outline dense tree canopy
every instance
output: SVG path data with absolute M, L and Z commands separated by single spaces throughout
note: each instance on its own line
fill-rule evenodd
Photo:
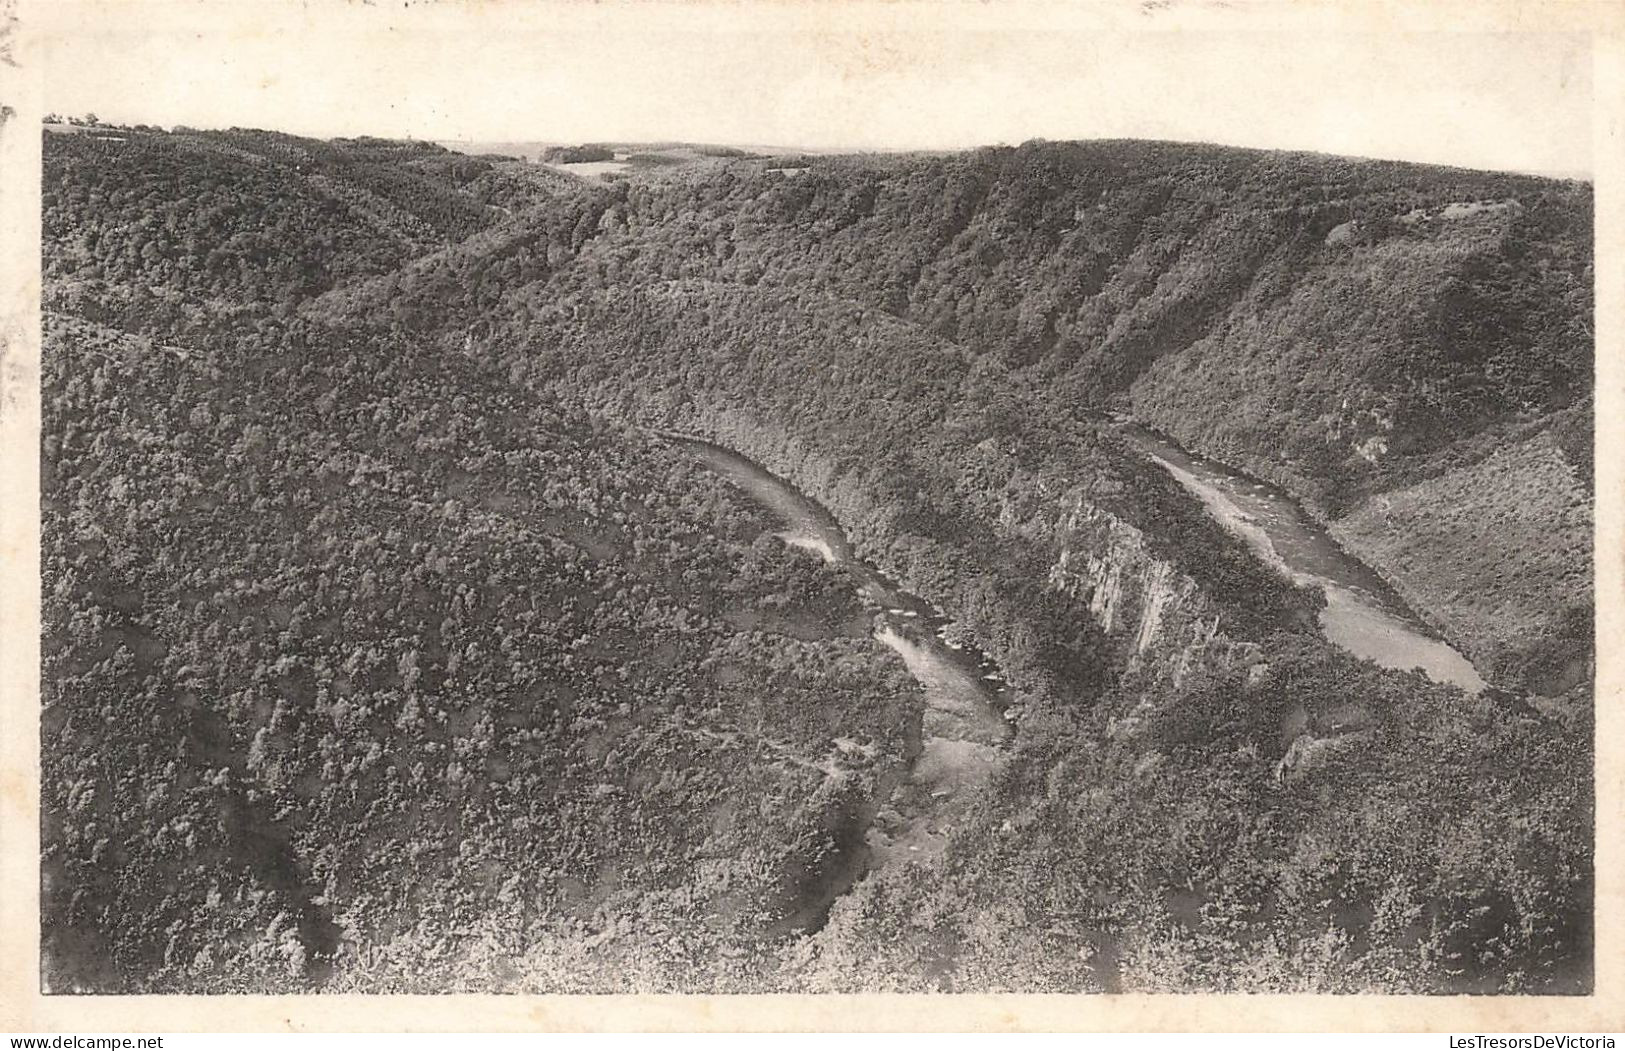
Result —
M 784 159 L 670 150 L 608 184 L 421 144 L 122 128 L 117 138 L 46 137 L 44 517 L 44 926 L 52 987 L 119 991 L 426 990 L 425 958 L 469 990 L 820 989 L 1578 991 L 1590 982 L 1590 193 L 1535 178 L 1162 143 L 1032 144 L 945 155 Z M 752 457 L 828 508 L 862 556 L 941 609 L 1009 678 L 1011 735 L 997 773 L 937 863 L 889 865 L 856 884 L 813 929 L 793 919 L 918 756 L 922 696 L 838 571 L 774 540 L 772 518 L 658 438 L 670 430 L 706 435 Z M 1314 630 L 1321 595 L 1283 582 L 1104 421 L 1123 408 L 1199 450 L 1289 487 L 1484 669 L 1498 687 L 1478 696 L 1352 659 Z M 1485 565 L 1444 558 L 1485 522 L 1509 544 L 1550 540 L 1539 556 Z

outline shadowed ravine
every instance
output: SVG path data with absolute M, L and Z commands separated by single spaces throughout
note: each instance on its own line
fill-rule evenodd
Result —
M 943 637 L 948 618 L 919 597 L 908 593 L 857 554 L 831 514 L 790 484 L 731 449 L 684 435 L 668 433 L 662 435 L 778 517 L 786 527 L 775 534 L 789 544 L 814 552 L 849 575 L 861 600 L 875 615 L 874 638 L 898 653 L 924 692 L 925 703 L 918 748 L 913 749 L 906 772 L 881 787 L 876 804 L 848 815 L 835 839 L 837 850 L 819 869 L 808 873 L 794 908 L 779 925 L 785 930 L 815 931 L 823 925 L 834 902 L 868 872 L 902 858 L 929 862 L 941 854 L 954 827 L 961 821 L 979 789 L 995 771 L 1007 725 L 1001 713 L 1005 689 L 999 669 L 987 656 L 968 646 L 956 647 Z

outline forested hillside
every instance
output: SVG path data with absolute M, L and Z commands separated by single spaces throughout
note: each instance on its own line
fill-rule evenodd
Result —
M 218 312 L 282 305 L 366 275 L 388 272 L 430 249 L 456 243 L 569 187 L 569 179 L 543 168 L 462 156 L 428 144 L 370 140 L 323 142 L 266 132 L 167 133 L 126 128 L 85 132 L 62 129 L 46 135 L 50 188 L 44 206 L 44 262 L 50 307 L 104 317 L 128 329 L 172 329 L 206 308 Z
M 903 754 L 912 684 L 867 641 L 867 617 L 816 565 L 759 542 L 756 516 L 684 460 L 635 436 L 551 407 L 472 364 L 396 340 L 347 345 L 298 327 L 220 340 L 216 350 L 160 348 L 78 320 L 52 318 L 46 459 L 46 617 L 54 626 L 44 666 L 47 812 L 46 879 L 49 947 L 96 971 L 59 977 L 67 987 L 233 990 L 305 986 L 376 942 L 408 936 L 425 953 L 477 918 L 506 915 L 519 931 L 539 913 L 567 932 L 584 917 L 666 918 L 689 942 L 660 946 L 642 965 L 681 974 L 686 957 L 749 944 L 794 901 L 799 870 L 818 863 L 829 833 Z
M 1590 199 L 1588 187 L 1523 177 L 1157 143 L 1034 144 L 954 155 L 813 158 L 793 176 L 756 157 L 639 167 L 605 182 L 374 139 L 323 143 L 267 133 L 116 131 L 46 139 L 45 650 L 44 917 L 53 986 L 107 990 L 434 989 L 424 958 L 468 989 L 1582 991 L 1590 983 Z M 996 775 L 939 860 L 886 866 L 813 913 L 808 888 L 829 885 L 918 753 L 921 694 L 839 572 L 777 542 L 765 514 L 657 438 L 665 431 L 700 434 L 748 455 L 828 508 L 862 555 L 934 605 L 1008 677 L 1011 735 Z M 1316 632 L 1321 595 L 1277 576 L 1106 422 L 1125 409 L 1187 446 L 1287 487 L 1482 669 L 1495 688 L 1478 695 L 1355 660 Z
M 1527 177 L 1239 150 L 1139 143 L 1043 144 L 944 157 L 822 159 L 794 179 L 756 164 L 616 182 L 585 193 L 545 231 L 525 222 L 495 250 L 455 249 L 421 260 L 399 281 L 366 285 L 320 306 L 413 311 L 464 328 L 478 339 L 505 322 L 490 309 L 499 294 L 514 300 L 503 341 L 538 338 L 532 317 L 558 293 L 659 298 L 676 279 L 810 295 L 813 291 L 905 320 L 1056 404 L 1060 413 L 1129 403 L 1139 417 L 1193 448 L 1285 486 L 1329 518 L 1382 508 L 1381 494 L 1470 469 L 1507 443 L 1550 431 L 1576 485 L 1546 492 L 1536 521 L 1573 516 L 1589 500 L 1591 241 L 1589 188 Z M 1499 676 L 1560 691 L 1577 678 L 1554 673 L 1590 635 L 1580 621 L 1591 600 L 1585 586 L 1543 596 L 1516 638 L 1468 600 L 1481 584 L 1419 578 L 1391 560 L 1381 539 L 1351 528 L 1345 540 L 1402 589 L 1421 612 Z M 1546 536 L 1511 511 L 1497 526 L 1516 545 Z M 1583 527 L 1562 534 L 1563 549 L 1588 545 Z M 1531 593 L 1544 589 L 1531 577 L 1511 585 Z M 706 319 L 684 321 L 704 340 Z M 553 278 L 563 256 L 582 259 Z M 748 338 L 774 339 L 766 326 Z

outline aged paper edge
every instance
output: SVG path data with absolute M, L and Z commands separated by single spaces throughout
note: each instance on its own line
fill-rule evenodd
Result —
M 39 559 L 38 478 L 39 231 L 41 72 L 45 49 L 30 29 L 39 8 L 0 0 L 0 232 L 0 469 L 5 497 L 0 513 L 0 922 L 0 1029 L 14 1032 L 199 1031 L 1148 1031 L 1601 1031 L 1625 1029 L 1625 858 L 1621 855 L 1622 741 L 1620 640 L 1625 639 L 1625 553 L 1620 518 L 1625 466 L 1608 455 L 1597 456 L 1597 884 L 1595 993 L 1586 997 L 1073 996 L 463 996 L 119 997 L 41 996 L 38 984 Z M 890 3 L 771 0 L 742 7 L 791 33 L 837 26 L 929 27 L 936 32 L 1015 25 L 1027 28 L 1154 16 L 1166 31 L 1265 31 L 1288 26 L 1375 34 L 1412 31 L 1570 31 L 1590 34 L 1594 57 L 1594 142 L 1597 248 L 1597 446 L 1600 454 L 1625 442 L 1620 344 L 1625 320 L 1625 6 L 1594 0 L 1519 0 L 1411 5 L 1373 0 L 1233 3 Z M 442 0 L 436 10 L 457 17 L 532 21 L 578 5 L 569 0 Z M 680 17 L 711 31 L 724 31 L 740 3 L 672 1 L 638 8 L 653 22 Z M 256 33 L 254 4 L 236 4 L 244 36 Z M 355 7 L 344 0 L 310 0 L 310 7 Z M 187 5 L 157 2 L 184 19 Z M 629 7 L 631 0 L 614 0 L 595 7 Z

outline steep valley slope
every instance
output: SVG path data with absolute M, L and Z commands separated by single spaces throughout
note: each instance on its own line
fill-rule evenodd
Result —
M 1033 144 L 954 155 L 816 158 L 794 178 L 751 156 L 652 167 L 599 183 L 419 145 L 128 129 L 122 142 L 50 134 L 46 144 L 45 688 L 44 911 L 52 984 L 101 991 L 331 990 L 1584 991 L 1591 981 L 1590 190 L 1526 177 L 1158 143 Z M 947 614 L 949 639 L 985 650 L 1008 677 L 1010 734 L 994 774 L 937 857 L 862 877 L 815 923 L 785 922 L 878 814 L 919 748 L 921 693 L 835 570 L 772 539 L 771 517 L 654 436 L 697 433 L 752 458 L 828 509 L 863 557 Z M 1280 579 L 1102 420 L 1123 408 L 1189 447 L 1286 487 L 1478 665 L 1496 688 L 1477 695 L 1353 659 L 1314 630 L 1320 595 Z

